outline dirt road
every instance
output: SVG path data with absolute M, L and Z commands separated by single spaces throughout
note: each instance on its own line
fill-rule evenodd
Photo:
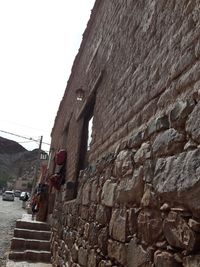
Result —
M 10 201 L 2 201 L 2 196 L 0 196 L 0 267 L 4 267 L 7 255 L 7 253 L 10 247 L 10 241 L 13 235 L 13 232 L 15 225 L 16 220 L 22 217 L 22 214 L 27 212 L 23 208 L 22 210 L 22 205 L 21 201 L 17 198 L 16 197 L 14 202 Z

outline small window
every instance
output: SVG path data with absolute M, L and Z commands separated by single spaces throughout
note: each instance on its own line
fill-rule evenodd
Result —
M 93 135 L 93 126 L 94 116 L 93 114 L 95 102 L 95 96 L 94 96 L 91 101 L 89 105 L 88 105 L 83 118 L 83 125 L 80 140 L 79 160 L 78 170 L 77 170 L 79 174 L 79 171 L 84 169 L 87 168 L 88 164 L 88 160 L 89 152 L 91 148 L 92 139 Z
M 40 155 L 40 159 L 43 160 L 48 160 L 48 154 L 46 153 L 41 153 Z
M 104 71 L 102 69 L 99 74 L 95 80 L 91 89 L 87 91 L 87 97 L 82 104 L 79 111 L 76 116 L 76 120 L 79 121 L 80 129 L 78 141 L 78 148 L 76 170 L 76 181 L 74 195 L 75 198 L 77 194 L 78 184 L 78 180 L 80 171 L 88 167 L 89 163 L 89 156 L 91 152 L 91 149 L 95 141 L 95 131 L 94 133 L 95 127 L 94 129 L 95 122 L 97 118 L 94 118 L 95 104 L 96 100 L 97 90 L 102 80 L 103 75 Z
M 89 121 L 88 126 L 88 134 L 87 147 L 87 151 L 89 151 L 91 147 L 92 138 L 93 126 L 93 117 L 94 119 L 93 115 Z

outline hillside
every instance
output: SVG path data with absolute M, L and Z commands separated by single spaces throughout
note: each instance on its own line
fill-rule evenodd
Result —
M 38 148 L 32 151 L 28 151 L 22 146 L 15 141 L 0 137 L 0 187 L 6 187 L 7 182 L 9 181 L 10 187 L 14 188 L 17 183 L 17 187 L 25 187 L 30 187 L 33 179 L 36 162 L 38 155 Z M 18 189 L 22 189 L 20 188 L 15 188 Z
M 27 151 L 25 148 L 16 142 L 12 140 L 7 139 L 2 137 L 0 137 L 0 154 L 14 154 Z

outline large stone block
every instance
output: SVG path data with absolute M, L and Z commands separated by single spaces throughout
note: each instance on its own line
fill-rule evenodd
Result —
M 80 236 L 82 236 L 84 233 L 84 229 L 85 221 L 83 219 L 79 218 L 78 218 L 79 224 L 78 222 L 78 227 L 77 231 Z
M 70 207 L 71 207 L 70 211 L 73 216 L 77 217 L 79 213 L 79 206 L 76 202 L 76 200 L 73 200 L 69 202 Z M 73 205 L 70 205 L 71 204 Z
M 97 265 L 97 257 L 96 253 L 94 249 L 91 249 L 88 254 L 88 260 L 87 267 L 96 267 Z
M 188 256 L 183 259 L 183 266 L 186 267 L 196 267 L 200 266 L 200 255 L 198 254 L 196 255 L 192 255 Z
M 106 228 L 103 228 L 99 230 L 98 239 L 98 246 L 103 253 L 106 254 L 107 254 L 108 239 L 109 237 L 109 231 L 108 227 L 104 227 Z
M 178 213 L 171 211 L 168 215 L 168 217 L 164 220 L 163 227 L 163 232 L 169 244 L 174 247 L 184 249 L 188 251 L 193 251 L 198 240 L 195 234 L 192 230 L 188 225 L 185 220 L 178 215 Z
M 89 227 L 89 236 L 88 240 L 91 247 L 95 247 L 93 246 L 97 245 L 98 240 L 97 237 L 99 234 L 100 230 L 100 226 L 96 223 L 91 223 Z
M 108 239 L 108 255 L 110 258 L 115 260 L 121 264 L 121 265 L 126 266 L 127 260 L 127 245 L 116 241 L 114 241 L 110 239 L 109 241 Z
M 117 188 L 117 193 L 116 191 L 117 197 L 117 201 L 120 203 L 140 203 L 143 193 L 144 188 L 143 173 L 143 169 L 141 166 L 140 168 L 135 170 L 132 177 L 130 178 L 128 177 L 121 180 Z
M 131 148 L 137 148 L 141 145 L 144 140 L 144 134 L 145 130 L 141 130 L 133 134 L 130 138 L 128 142 L 128 147 Z
M 165 251 L 156 251 L 154 257 L 154 259 L 155 267 L 180 267 L 183 265 L 176 262 L 176 260 L 174 258 L 173 254 L 169 252 Z
M 75 217 L 70 214 L 68 214 L 66 218 L 66 225 L 71 228 L 77 228 L 78 226 L 78 222 L 77 217 Z
M 117 187 L 117 183 L 113 182 L 112 180 L 108 180 L 104 183 L 102 191 L 101 200 L 102 204 L 106 206 L 111 207 L 114 205 L 115 192 Z
M 133 171 L 133 152 L 129 150 L 124 150 L 120 152 L 117 157 L 114 164 L 114 175 L 119 178 L 132 175 Z
M 103 186 L 106 180 L 104 176 L 101 176 L 99 179 L 99 183 L 98 184 L 96 197 L 97 199 L 97 203 L 100 204 L 101 203 L 101 199 Z M 110 180 L 110 178 L 107 179 Z
M 186 100 L 188 101 L 178 101 L 173 107 L 170 111 L 169 114 L 170 125 L 175 128 L 184 125 L 188 116 L 192 110 L 194 106 L 194 102 L 192 101 L 193 102 Z
M 150 121 L 147 128 L 146 133 L 146 134 L 148 137 L 157 132 L 168 129 L 169 128 L 169 124 L 168 117 L 167 115 L 163 115 L 158 117 L 157 117 Z
M 190 135 L 193 140 L 199 143 L 200 143 L 200 126 L 199 128 L 200 122 L 200 102 L 198 102 L 198 103 L 194 108 L 193 112 L 190 115 L 186 123 L 186 132 Z
M 96 205 L 92 203 L 89 207 L 88 211 L 89 215 L 88 213 L 88 218 L 89 222 L 91 222 L 95 220 L 96 214 Z
M 89 210 L 88 206 L 81 206 L 80 209 L 80 217 L 85 220 L 88 220 L 89 216 Z
M 158 204 L 158 200 L 151 184 L 145 184 L 144 190 L 144 194 L 141 200 L 141 206 L 146 207 L 152 207 L 152 208 L 157 206 Z
M 117 209 L 113 211 L 109 226 L 109 233 L 112 238 L 121 242 L 125 242 L 127 238 L 127 212 L 126 208 L 122 209 Z
M 143 163 L 144 174 L 144 178 L 143 180 L 148 183 L 151 183 L 153 178 L 155 165 L 154 161 L 151 159 L 147 160 Z
M 161 158 L 157 160 L 154 175 L 153 181 L 153 185 L 155 192 L 161 194 L 164 200 L 172 203 L 177 202 L 175 203 L 183 204 L 194 211 L 199 212 L 200 210 L 200 204 L 199 200 L 200 188 L 199 184 L 200 178 L 200 160 L 199 162 L 200 154 L 200 148 L 195 150 L 181 153 L 177 156 L 174 156 L 166 158 Z
M 91 184 L 92 183 L 88 182 L 83 186 L 82 195 L 82 205 L 89 205 L 90 201 L 91 185 Z
M 143 164 L 143 161 L 144 163 L 147 159 L 151 158 L 151 147 L 149 143 L 143 143 L 136 153 L 135 153 L 134 157 L 134 161 L 139 164 Z
M 197 149 L 198 145 L 197 143 L 190 139 L 189 139 L 187 143 L 186 143 L 184 147 L 184 151 L 187 151 Z
M 92 182 L 91 187 L 91 193 L 90 197 L 91 201 L 96 203 L 97 201 L 97 197 L 98 183 L 97 178 L 96 180 Z
M 78 263 L 82 266 L 87 267 L 88 253 L 87 249 L 86 249 L 82 247 L 81 246 L 78 250 Z
M 176 154 L 182 150 L 184 146 L 185 138 L 186 137 L 182 134 L 177 132 L 175 129 L 172 128 L 160 134 L 159 133 L 152 145 L 153 153 L 158 157 Z
M 162 220 L 160 212 L 157 211 L 152 209 L 147 209 L 141 211 L 138 216 L 138 236 L 142 243 L 147 244 L 152 244 L 157 241 L 158 241 L 161 236 L 162 232 Z
M 71 255 L 72 259 L 74 262 L 78 262 L 78 246 L 75 244 L 74 244 L 71 250 Z
M 195 220 L 190 218 L 188 222 L 188 224 L 193 231 L 200 233 L 200 222 L 199 222 Z
M 69 248 L 69 249 L 73 249 L 72 248 L 75 242 L 76 238 L 76 233 L 75 231 L 71 231 L 67 230 L 66 232 L 65 239 L 66 240 L 64 240 L 67 245 Z
M 105 206 L 99 205 L 97 206 L 96 215 L 96 221 L 100 224 L 104 226 L 104 225 L 108 225 L 111 217 L 111 208 Z
M 130 242 L 128 245 L 127 262 L 127 266 L 130 267 L 137 267 L 142 266 L 146 267 L 148 263 L 149 265 L 150 263 L 150 261 L 148 253 L 143 249 L 141 245 L 137 244 L 135 236 Z
M 130 236 L 134 236 L 132 235 L 136 234 L 137 230 L 137 216 L 139 212 L 140 209 L 132 208 L 131 207 L 128 211 L 128 233 Z

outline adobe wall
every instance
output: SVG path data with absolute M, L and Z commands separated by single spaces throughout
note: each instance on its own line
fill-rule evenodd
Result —
M 75 89 L 83 87 L 88 95 L 102 69 L 103 75 L 96 91 L 96 99 L 94 111 L 94 134 L 89 158 L 90 167 L 80 173 L 77 199 L 65 202 L 61 193 L 57 193 L 52 222 L 52 249 L 54 266 L 93 267 L 119 266 L 140 267 L 174 267 L 178 266 L 191 267 L 200 265 L 199 239 L 200 235 L 200 206 L 199 201 L 200 159 L 200 93 L 199 89 L 200 81 L 200 41 L 199 1 L 156 1 L 110 0 L 96 2 L 88 27 L 83 38 L 83 42 L 76 58 L 64 97 L 61 103 L 52 133 L 52 144 L 58 149 L 64 123 L 69 122 L 69 127 L 66 147 L 68 154 L 66 179 L 76 179 L 75 175 L 82 122 L 81 116 L 77 121 L 76 116 L 80 109 L 75 99 Z

